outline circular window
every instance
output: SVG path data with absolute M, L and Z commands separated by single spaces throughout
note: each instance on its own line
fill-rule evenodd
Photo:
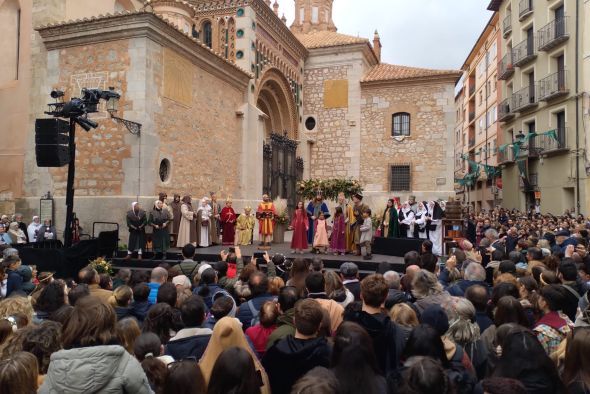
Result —
M 240 38 L 244 36 L 244 30 L 242 29 L 238 29 L 236 33 L 237 37 Z
M 171 165 L 169 160 L 167 159 L 163 159 L 160 163 L 159 170 L 159 174 L 161 182 L 167 182 L 170 178 L 170 169 Z
M 238 52 L 237 50 L 236 57 L 238 59 L 242 59 L 244 55 L 243 51 L 239 50 Z
M 305 121 L 305 126 L 308 131 L 314 130 L 316 126 L 316 122 L 315 118 L 310 116 Z
M 242 17 L 244 14 L 244 9 L 242 8 L 238 8 L 237 11 L 237 13 L 236 13 L 238 17 Z

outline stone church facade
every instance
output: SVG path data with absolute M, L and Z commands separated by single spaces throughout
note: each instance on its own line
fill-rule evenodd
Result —
M 67 168 L 38 168 L 35 162 L 34 119 L 42 117 L 52 89 L 64 90 L 66 98 L 79 96 L 81 88 L 113 88 L 122 95 L 116 116 L 141 123 L 141 136 L 131 134 L 120 122 L 115 122 L 103 106 L 92 117 L 100 126 L 89 132 L 77 129 L 76 210 L 84 228 L 96 220 L 121 222 L 128 205 L 137 198 L 150 206 L 159 191 L 187 193 L 197 199 L 215 190 L 221 198 L 231 195 L 237 207 L 256 204 L 265 186 L 263 167 L 264 148 L 273 133 L 297 142 L 296 155 L 303 164 L 302 178 L 353 177 L 364 184 L 369 205 L 384 205 L 386 197 L 416 195 L 420 198 L 446 198 L 453 193 L 453 153 L 452 136 L 454 123 L 453 84 L 460 73 L 450 70 L 430 70 L 381 63 L 381 43 L 377 32 L 372 40 L 338 33 L 332 17 L 333 0 L 295 0 L 295 20 L 289 28 L 277 5 L 269 0 L 153 0 L 149 1 L 123 0 L 0 0 L 0 17 L 18 7 L 21 52 L 17 55 L 17 80 L 0 86 L 1 122 L 11 122 L 0 127 L 0 138 L 10 142 L 10 164 L 0 175 L 0 203 L 30 214 L 37 211 L 40 196 L 49 190 L 56 196 L 56 224 L 62 224 Z

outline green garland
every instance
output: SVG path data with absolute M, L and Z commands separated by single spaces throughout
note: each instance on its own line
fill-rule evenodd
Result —
M 310 179 L 297 182 L 297 193 L 303 198 L 307 200 L 314 199 L 319 191 L 325 199 L 335 201 L 337 200 L 338 194 L 342 192 L 347 198 L 351 198 L 355 193 L 362 193 L 363 189 L 359 181 L 354 179 L 345 179 L 336 178 L 332 179 Z

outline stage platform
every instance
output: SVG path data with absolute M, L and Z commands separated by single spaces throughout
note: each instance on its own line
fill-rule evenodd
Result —
M 383 262 L 389 263 L 392 269 L 403 273 L 404 265 L 403 258 L 401 257 L 377 254 L 373 254 L 373 260 L 365 260 L 360 256 L 356 256 L 348 254 L 343 256 L 330 254 L 314 254 L 309 252 L 302 254 L 297 254 L 291 253 L 290 243 L 273 244 L 271 249 L 268 252 L 271 257 L 275 254 L 279 253 L 284 255 L 287 259 L 304 258 L 311 259 L 315 257 L 319 257 L 323 260 L 325 268 L 330 269 L 338 269 L 343 262 L 355 262 L 359 267 L 360 274 L 366 274 L 374 272 L 379 264 Z M 151 259 L 154 254 L 146 252 L 142 260 L 131 259 L 125 261 L 126 252 L 119 252 L 117 257 L 113 258 L 113 268 L 124 268 L 150 270 L 157 266 L 163 262 L 173 265 L 177 264 L 182 259 L 179 248 L 171 248 L 167 253 L 165 259 L 161 260 L 157 260 Z M 196 248 L 195 261 L 218 262 L 221 250 L 228 250 L 229 246 L 223 246 L 219 245 L 206 248 Z M 255 252 L 264 252 L 259 250 L 257 245 L 241 246 L 242 256 L 251 258 Z

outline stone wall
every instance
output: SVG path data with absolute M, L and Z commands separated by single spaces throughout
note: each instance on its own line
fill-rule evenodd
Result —
M 452 135 L 454 122 L 454 111 L 452 83 L 440 84 L 417 83 L 413 84 L 383 84 L 372 86 L 363 86 L 361 105 L 361 181 L 369 191 L 388 192 L 390 185 L 390 164 L 411 163 L 411 192 L 445 198 L 453 193 L 453 154 Z M 391 130 L 392 114 L 397 112 L 409 112 L 411 117 L 411 135 L 402 139 L 392 137 Z
M 331 81 L 347 80 L 351 66 L 347 65 L 305 69 L 304 88 L 304 121 L 307 116 L 312 116 L 316 119 L 317 125 L 314 132 L 307 132 L 307 137 L 314 140 L 311 152 L 311 178 L 322 178 L 345 177 L 350 176 L 351 159 L 347 152 L 351 152 L 350 139 L 351 135 L 347 120 L 349 107 L 333 108 L 324 108 L 324 82 Z

